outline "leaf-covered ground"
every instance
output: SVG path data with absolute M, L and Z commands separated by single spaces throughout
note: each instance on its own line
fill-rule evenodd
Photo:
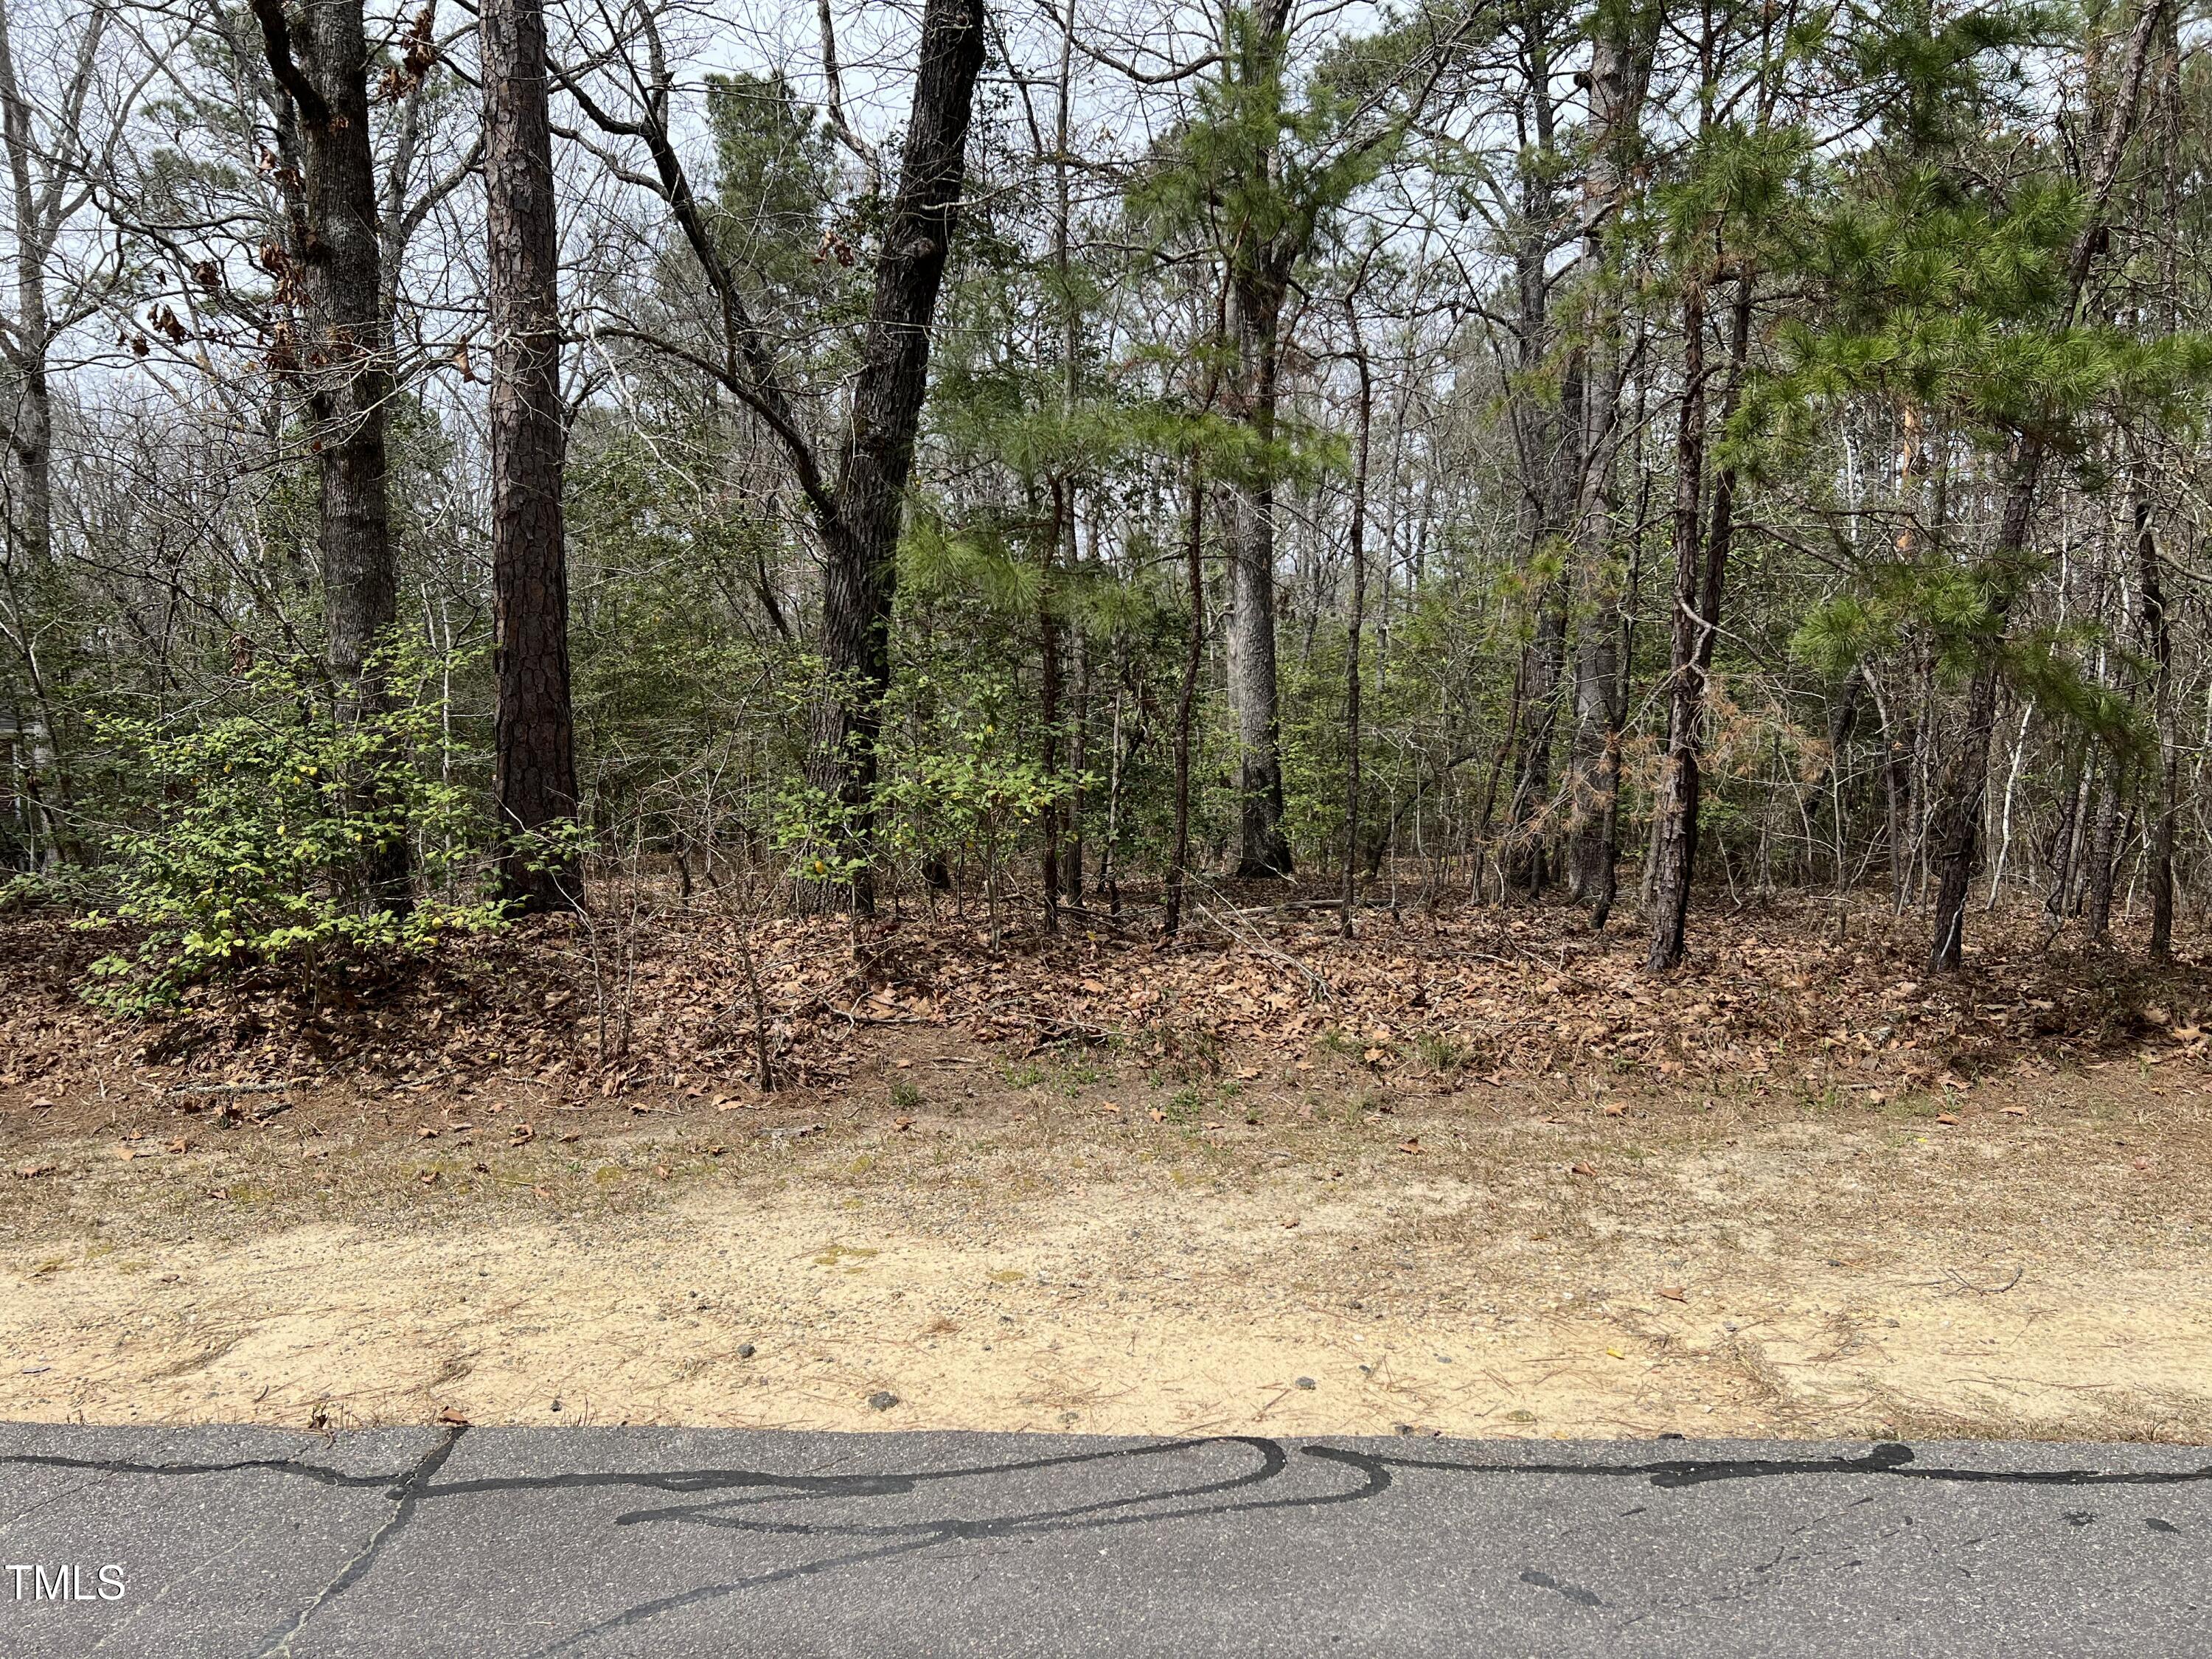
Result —
M 1197 1084 L 1286 1060 L 1387 1088 L 1451 1089 L 1563 1075 L 1616 1087 L 1757 1081 L 1885 1097 L 2129 1054 L 2155 1064 L 2200 1054 L 2212 976 L 2194 949 L 2160 969 L 2127 950 L 2044 949 L 2034 917 L 1978 917 L 1981 943 L 1961 976 L 1932 979 L 1919 969 L 1920 925 L 1877 908 L 1798 903 L 1702 917 L 1694 961 L 1678 975 L 1645 975 L 1632 933 L 1591 936 L 1575 912 L 1549 908 L 1363 911 L 1357 939 L 1339 938 L 1336 915 L 1267 890 L 1206 903 L 1186 939 L 1163 945 L 1144 927 L 1069 913 L 1058 936 L 1015 935 L 994 950 L 980 916 L 910 917 L 854 933 L 840 920 L 738 922 L 654 889 L 606 900 L 588 923 L 554 918 L 465 945 L 384 982 L 306 995 L 278 984 L 208 990 L 176 1013 L 142 1025 L 96 1015 L 76 992 L 83 965 L 100 945 L 55 916 L 0 919 L 0 1111 L 46 1102 L 69 1121 L 88 1096 L 159 1086 L 195 1101 L 222 1085 L 524 1086 L 563 1100 L 722 1100 L 752 1091 L 763 1031 L 779 1089 L 836 1097 L 882 1078 L 887 1057 L 923 1046 L 1000 1057 L 1084 1051 Z

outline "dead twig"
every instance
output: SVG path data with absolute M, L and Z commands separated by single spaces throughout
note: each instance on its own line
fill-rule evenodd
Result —
M 1212 922 L 1250 950 L 1292 969 L 1305 980 L 1311 1000 L 1322 1003 L 1333 1003 L 1333 993 L 1325 977 L 1298 958 L 1267 944 L 1253 933 L 1235 925 L 1236 912 L 1224 913 L 1197 902 L 1193 907 L 1200 916 Z
M 2015 1267 L 2010 1277 L 2001 1285 L 1985 1285 L 1975 1284 L 1954 1269 L 1946 1267 L 1943 1270 L 1947 1277 L 1960 1287 L 1978 1295 L 1994 1295 L 2004 1293 L 2015 1286 L 2023 1277 L 2024 1267 Z M 1939 1285 L 1942 1281 L 1930 1281 Z
M 1029 1052 L 1032 1054 L 1042 1048 L 1078 1043 L 1088 1047 L 1106 1047 L 1112 1040 L 1112 1034 L 1102 1028 L 1049 1015 L 1041 1015 L 1028 1010 L 1006 1008 L 999 1005 L 993 1005 L 970 1017 L 975 1022 L 1005 1021 L 1029 1026 L 1034 1034 Z

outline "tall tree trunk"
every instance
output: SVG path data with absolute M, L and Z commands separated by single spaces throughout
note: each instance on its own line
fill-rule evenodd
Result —
M 813 718 L 806 771 L 809 787 L 831 821 L 820 826 L 824 848 L 838 855 L 856 916 L 874 914 L 874 811 L 882 702 L 889 680 L 896 550 L 925 393 L 932 329 L 965 176 L 967 137 L 985 48 L 982 0 L 926 0 L 914 94 L 896 192 L 884 217 L 869 313 L 833 482 L 805 428 L 779 367 L 780 351 L 751 316 L 746 291 L 700 206 L 669 130 L 669 86 L 650 9 L 641 15 L 655 68 L 639 89 L 641 114 L 626 118 L 602 106 L 574 74 L 558 74 L 560 84 L 601 131 L 645 143 L 655 170 L 650 184 L 665 203 L 714 295 L 720 314 L 722 361 L 692 359 L 748 406 L 781 449 L 814 519 L 824 550 L 821 653 L 826 680 Z M 835 905 L 842 881 L 836 878 L 799 882 L 800 904 L 817 909 Z M 833 107 L 832 128 L 873 167 L 873 155 Z
M 1164 890 L 1163 934 L 1170 938 L 1178 933 L 1189 865 L 1191 740 L 1195 696 L 1201 667 L 1206 622 L 1203 568 L 1204 472 L 1194 456 L 1189 495 L 1186 569 L 1188 613 L 1185 660 L 1178 696 L 1174 736 L 1172 854 Z
M 308 332 L 296 352 L 319 463 L 319 544 L 325 597 L 327 660 L 337 719 L 346 726 L 374 721 L 390 711 L 392 697 L 377 652 L 388 640 L 397 619 L 397 569 L 389 520 L 386 434 L 393 384 L 391 325 L 382 308 L 380 218 L 372 151 L 366 74 L 369 56 L 361 0 L 309 0 L 301 8 L 301 61 L 295 61 L 282 0 L 252 0 L 272 73 L 289 98 L 302 151 L 301 185 L 290 238 Z M 368 848 L 357 875 L 364 906 L 403 911 L 410 902 L 410 850 L 404 832 L 387 835 Z M 401 758 L 374 751 L 352 787 L 359 805 L 381 815 L 391 811 L 388 774 Z
M 1285 877 L 1292 872 L 1291 855 L 1282 827 L 1285 805 L 1279 749 L 1279 720 L 1275 624 L 1275 490 L 1265 459 L 1236 482 L 1228 538 L 1231 603 L 1228 636 L 1228 691 L 1237 732 L 1237 783 L 1238 827 L 1234 874 L 1246 880 Z M 1249 428 L 1262 455 L 1273 439 L 1277 412 L 1278 333 L 1285 291 L 1270 273 L 1241 272 L 1231 284 L 1230 331 L 1237 368 L 1231 390 L 1231 412 Z
M 1652 918 L 1646 969 L 1657 972 L 1678 966 L 1686 952 L 1687 917 L 1699 826 L 1701 755 L 1707 684 L 1718 634 L 1724 579 L 1731 546 L 1736 477 L 1732 466 L 1719 471 L 1700 548 L 1699 509 L 1705 450 L 1703 336 L 1704 293 L 1694 279 L 1684 300 L 1685 394 L 1677 442 L 1677 487 L 1674 534 L 1677 566 L 1670 669 L 1668 734 L 1652 830 Z M 1754 279 L 1748 271 L 1740 274 L 1731 312 L 1729 376 L 1719 415 L 1723 428 L 1735 411 L 1747 355 Z
M 1037 604 L 1038 645 L 1041 667 L 1039 696 L 1039 765 L 1048 787 L 1060 771 L 1061 663 L 1060 630 L 1054 608 L 1053 582 L 1069 503 L 1065 479 L 1052 480 L 1053 517 L 1049 541 L 1042 548 Z M 1059 927 L 1061 842 L 1060 807 L 1056 802 L 1048 804 L 1040 817 L 1041 863 L 1044 931 L 1054 934 Z
M 2149 952 L 2155 960 L 2171 957 L 2175 896 L 2174 857 L 2179 814 L 2179 764 L 2171 626 L 2146 459 L 2139 453 L 2131 471 L 2131 514 L 2138 556 L 2140 623 L 2152 671 L 2152 699 L 2157 751 L 2156 799 L 2146 839 L 2150 907 Z M 2153 98 L 2160 118 L 2160 205 L 2163 246 L 2157 326 L 2169 337 L 2177 326 L 2180 290 L 2181 125 L 2181 60 L 2178 25 L 2170 12 L 2161 27 L 2159 43 L 2159 72 Z
M 1348 619 L 1345 694 L 1346 757 L 1346 830 L 1340 931 L 1347 939 L 1354 933 L 1361 823 L 1362 653 L 1367 592 L 1366 523 L 1371 441 L 1372 391 L 1370 363 L 1361 338 L 1354 301 L 1346 301 L 1359 387 L 1348 541 L 1352 584 Z
M 2148 838 L 2148 873 L 2151 915 L 2148 949 L 2154 957 L 2170 957 L 2174 914 L 2174 855 L 2179 810 L 2179 747 L 2176 740 L 2171 626 L 2164 590 L 2163 568 L 2150 502 L 2147 466 L 2139 461 L 2133 471 L 2131 510 L 2138 562 L 2140 624 L 2152 670 L 2152 700 L 2156 744 L 2156 799 Z
M 830 511 L 823 526 L 825 556 L 822 646 L 829 682 L 817 717 L 808 766 L 810 785 L 836 809 L 835 840 L 852 868 L 851 900 L 857 915 L 874 915 L 873 830 L 882 699 L 889 683 L 896 548 L 925 393 L 931 332 L 964 178 L 967 132 L 985 48 L 982 0 L 929 0 L 924 10 L 918 70 L 897 193 L 885 222 L 852 407 Z
M 501 866 L 503 894 L 528 911 L 580 903 L 580 877 L 574 859 L 531 840 L 577 813 L 562 492 L 565 429 L 559 381 L 558 236 L 551 155 L 543 0 L 484 0 L 480 13 L 485 113 L 484 165 L 488 241 L 487 299 L 492 349 L 489 422 L 492 563 L 497 688 L 495 732 L 495 787 L 502 831 L 514 839 Z
M 1580 209 L 1583 245 L 1573 281 L 1595 313 L 1579 428 L 1583 452 L 1570 539 L 1575 580 L 1583 594 L 1583 632 L 1573 674 L 1575 726 L 1571 752 L 1574 846 L 1570 878 L 1575 896 L 1590 903 L 1593 927 L 1603 928 L 1615 894 L 1620 729 L 1625 719 L 1621 575 L 1612 550 L 1617 516 L 1618 457 L 1622 441 L 1620 409 L 1626 350 L 1607 239 L 1627 190 L 1656 46 L 1657 8 L 1620 5 L 1600 8 L 1588 76 L 1590 112 L 1589 149 Z
M 1076 12 L 1071 5 L 1063 17 L 1055 114 L 1054 161 L 1055 188 L 1053 254 L 1060 287 L 1062 417 L 1073 425 L 1079 395 L 1082 313 L 1072 275 L 1071 125 Z M 1085 847 L 1084 831 L 1085 804 L 1081 781 L 1089 760 L 1089 730 L 1091 679 L 1088 634 L 1079 623 L 1073 639 L 1074 683 L 1069 738 L 1070 771 L 1074 775 L 1068 801 L 1066 849 L 1060 873 L 1067 902 L 1079 908 L 1085 902 Z M 1064 564 L 1072 580 L 1079 569 L 1081 551 L 1078 481 L 1072 476 L 1062 480 L 1066 494 L 1063 518 Z
M 1523 6 L 1519 19 L 1526 72 L 1515 263 L 1514 380 L 1510 392 L 1519 484 L 1519 538 L 1534 616 L 1517 675 L 1520 715 L 1500 868 L 1506 884 L 1532 899 L 1540 896 L 1552 876 L 1548 851 L 1553 791 L 1553 754 L 1565 677 L 1571 571 L 1564 544 L 1581 460 L 1579 434 L 1583 353 L 1571 352 L 1554 400 L 1545 383 L 1554 342 L 1550 306 L 1555 276 L 1550 263 L 1558 242 L 1557 155 L 1547 11 L 1540 3 Z
M 56 332 L 49 299 L 48 269 L 60 231 L 64 190 L 76 190 L 83 137 L 76 126 L 110 13 L 95 7 L 82 27 L 76 78 L 65 94 L 59 130 L 42 140 L 18 75 L 14 50 L 15 6 L 0 3 L 0 145 L 4 145 L 13 241 L 15 311 L 0 348 L 16 381 L 15 407 L 4 423 L 16 482 L 15 512 L 6 526 L 11 543 L 9 566 L 31 703 L 23 712 L 25 809 L 46 866 L 82 857 L 59 707 L 71 674 L 66 653 L 41 653 L 34 641 L 66 603 L 54 550 L 52 468 L 53 416 L 50 359 Z

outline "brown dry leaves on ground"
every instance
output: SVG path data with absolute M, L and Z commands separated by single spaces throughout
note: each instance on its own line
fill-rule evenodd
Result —
M 1069 914 L 1059 938 L 1020 938 L 994 953 L 975 919 L 908 919 L 853 932 L 840 920 L 760 921 L 750 932 L 780 1084 L 834 1088 L 866 1071 L 901 1029 L 936 1030 L 1018 1053 L 1114 1043 L 1183 1074 L 1211 1073 L 1237 1056 L 1306 1058 L 1321 1046 L 1382 1076 L 1445 1085 L 1581 1073 L 1682 1085 L 1706 1079 L 1816 1074 L 1826 1086 L 1872 1092 L 1964 1087 L 1994 1073 L 2130 1053 L 2158 1061 L 2203 1050 L 2198 1014 L 2212 1000 L 2212 975 L 2194 958 L 2157 972 L 2120 951 L 2041 951 L 2027 919 L 1990 919 L 1966 974 L 1933 981 L 1919 970 L 1920 925 L 1863 907 L 1838 924 L 1832 907 L 1803 902 L 1701 920 L 1696 957 L 1683 973 L 1655 978 L 1640 972 L 1640 939 L 1618 932 L 1594 938 L 1571 910 L 1472 908 L 1432 915 L 1365 911 L 1357 939 L 1340 939 L 1333 912 L 1276 905 L 1237 911 L 1225 902 L 1202 910 L 1188 937 L 1166 945 L 1105 919 Z M 312 1002 L 270 988 L 209 990 L 180 1012 L 143 1028 L 100 1018 L 76 997 L 76 982 L 96 944 L 55 917 L 0 920 L 0 1105 L 70 1093 L 155 1069 L 179 1080 L 305 1084 L 337 1076 L 404 1085 L 523 1079 L 573 1098 L 641 1090 L 698 1094 L 743 1086 L 752 1076 L 755 1040 L 750 988 L 727 919 L 648 890 L 604 906 L 590 927 L 553 918 L 464 945 L 390 982 Z

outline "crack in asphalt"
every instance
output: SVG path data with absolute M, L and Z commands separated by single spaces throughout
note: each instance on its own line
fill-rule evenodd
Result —
M 1303 1454 L 1319 1457 L 1370 1459 L 1389 1468 L 1480 1475 L 1640 1479 L 1664 1490 L 1724 1480 L 1818 1475 L 1869 1475 L 1905 1480 L 2078 1487 L 2182 1485 L 2212 1481 L 2212 1464 L 2167 1470 L 2044 1469 L 2013 1470 L 1920 1464 L 1910 1445 L 1878 1443 L 1865 1455 L 1801 1458 L 1677 1459 L 1609 1464 L 1522 1461 L 1483 1462 L 1360 1452 L 1316 1442 L 1300 1445 Z M 493 1477 L 429 1484 L 420 1495 L 425 1499 L 493 1492 L 546 1491 L 627 1486 L 678 1492 L 708 1491 L 747 1486 L 860 1496 L 905 1494 L 927 1483 L 1147 1456 L 1223 1443 L 1282 1449 L 1282 1442 L 1264 1437 L 1209 1436 L 1172 1439 L 989 1464 L 902 1473 L 804 1475 L 726 1467 L 669 1471 L 583 1471 L 545 1475 Z M 0 1464 L 129 1475 L 186 1476 L 260 1472 L 295 1476 L 336 1488 L 388 1487 L 410 1470 L 353 1474 L 289 1456 L 178 1464 L 38 1453 L 0 1454 Z M 458 1430 L 440 1443 L 448 1455 Z
M 389 1493 L 396 1500 L 394 1509 L 363 1546 L 288 1624 L 272 1633 L 255 1652 L 255 1659 L 285 1659 L 301 1630 L 321 1607 L 343 1593 L 368 1572 L 376 1559 L 413 1516 L 429 1482 L 457 1447 L 466 1429 L 457 1426 L 434 1443 Z
M 1588 1608 L 1595 1608 L 1603 1606 L 1602 1600 L 1594 1592 L 1583 1587 L 1562 1582 L 1548 1573 L 1532 1569 L 1522 1571 L 1519 1582 L 1553 1591 L 1572 1604 Z
M 1340 1491 L 1258 1495 L 1294 1467 L 1285 1443 L 1267 1437 L 1227 1436 L 1160 1441 L 934 1469 L 847 1474 L 786 1474 L 743 1467 L 664 1471 L 590 1471 L 438 1480 L 466 1431 L 456 1427 L 400 1472 L 360 1475 L 290 1457 L 175 1464 L 28 1453 L 0 1455 L 0 1464 L 159 1478 L 265 1473 L 345 1491 L 384 1486 L 394 1501 L 393 1511 L 312 1601 L 256 1650 L 256 1659 L 282 1659 L 314 1614 L 363 1578 L 423 1504 L 472 1495 L 617 1489 L 687 1500 L 617 1513 L 614 1527 L 678 1523 L 789 1538 L 837 1540 L 849 1547 L 829 1556 L 660 1596 L 625 1607 L 537 1651 L 536 1659 L 568 1652 L 607 1633 L 754 1589 L 964 1542 L 1110 1528 L 1290 1509 L 1316 1510 L 1364 1502 L 1385 1494 L 1401 1474 L 1628 1480 L 1680 1490 L 1717 1482 L 1821 1476 L 2068 1488 L 2172 1486 L 2212 1481 L 2212 1465 L 2167 1470 L 1992 1469 L 1924 1464 L 1902 1443 L 1879 1443 L 1864 1453 L 1795 1457 L 1680 1458 L 1608 1463 L 1468 1460 L 1308 1443 L 1297 1445 L 1299 1456 L 1354 1478 Z M 916 1494 L 937 1484 L 1098 1466 L 1133 1464 L 1215 1447 L 1240 1449 L 1255 1462 L 1237 1473 L 1077 1504 L 945 1517 L 881 1522 L 779 1519 L 746 1514 L 760 1505 L 796 1501 L 805 1505 Z M 1583 1607 L 1601 1605 L 1594 1593 L 1531 1568 L 1520 1579 Z
M 615 1630 L 750 1589 L 866 1562 L 927 1551 L 948 1542 L 1084 1530 L 1296 1507 L 1310 1509 L 1360 1501 L 1387 1491 L 1392 1479 L 1379 1456 L 1324 1446 L 1301 1447 L 1305 1455 L 1358 1468 L 1367 1478 L 1361 1486 L 1347 1492 L 1216 1504 L 1185 1504 L 1182 1507 L 1132 1513 L 1120 1511 L 1218 1494 L 1271 1481 L 1288 1467 L 1288 1455 L 1279 1441 L 1256 1437 L 1212 1437 L 1203 1440 L 1161 1443 L 1118 1450 L 1126 1455 L 1149 1455 L 1209 1445 L 1241 1446 L 1259 1453 L 1259 1467 L 1219 1480 L 1073 1506 L 977 1518 L 928 1520 L 879 1525 L 771 1522 L 708 1512 L 725 1505 L 682 1505 L 617 1516 L 616 1526 L 664 1521 L 784 1536 L 891 1540 L 880 1547 L 810 1562 L 749 1578 L 697 1587 L 690 1591 L 635 1605 L 534 1652 L 530 1659 L 547 1659 Z M 804 1495 L 817 1498 L 849 1497 L 848 1492 L 816 1491 Z M 975 1474 L 975 1470 L 942 1471 L 941 1479 Z M 1114 1453 L 1086 1454 L 1081 1461 L 1103 1460 Z M 1000 1466 L 994 1473 L 1030 1466 Z

